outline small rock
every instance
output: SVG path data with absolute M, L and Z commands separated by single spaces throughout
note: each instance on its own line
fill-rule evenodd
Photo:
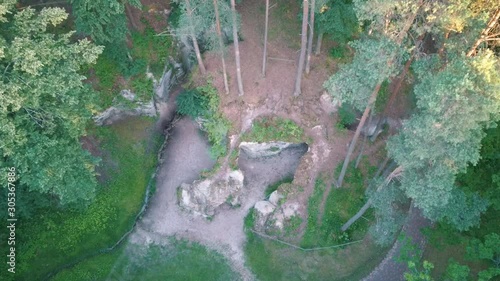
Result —
M 129 90 L 122 90 L 120 93 L 121 96 L 126 99 L 130 101 L 134 101 L 136 98 L 136 97 L 135 93 L 134 93 Z
M 259 201 L 255 204 L 254 208 L 258 215 L 263 216 L 267 216 L 272 213 L 273 213 L 276 207 L 268 201 Z
M 271 193 L 269 198 L 269 202 L 276 206 L 279 204 L 279 200 L 285 197 L 281 194 L 276 190 L 277 191 L 275 191 Z

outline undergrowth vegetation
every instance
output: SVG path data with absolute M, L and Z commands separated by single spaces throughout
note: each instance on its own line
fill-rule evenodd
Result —
M 345 180 L 345 188 L 338 188 L 332 187 L 326 200 L 322 216 L 320 216 L 320 206 L 326 186 L 325 179 L 321 178 L 317 179 L 313 193 L 308 202 L 308 216 L 307 227 L 301 245 L 308 248 L 310 247 L 327 246 L 349 242 L 356 240 L 361 239 L 365 236 L 369 226 L 369 221 L 373 219 L 373 215 L 370 209 L 365 215 L 364 219 L 360 220 L 347 231 L 343 233 L 340 229 L 342 225 L 346 222 L 362 207 L 365 202 L 365 176 L 360 169 L 356 169 L 351 165 L 347 172 Z
M 136 216 L 142 205 L 148 183 L 152 172 L 157 162 L 156 150 L 159 146 L 159 137 L 151 137 L 151 131 L 154 121 L 148 118 L 126 120 L 113 126 L 95 128 L 91 131 L 93 136 L 98 139 L 101 146 L 105 152 L 109 154 L 103 162 L 101 172 L 107 180 L 103 183 L 94 201 L 85 210 L 76 210 L 68 209 L 64 211 L 49 209 L 37 215 L 36 219 L 20 222 L 18 232 L 18 251 L 22 253 L 18 258 L 16 273 L 17 280 L 42 280 L 52 271 L 59 267 L 80 257 L 114 245 L 132 226 Z
M 194 89 L 186 90 L 178 96 L 176 101 L 178 106 L 177 110 L 180 114 L 189 116 L 201 123 L 203 129 L 206 133 L 211 146 L 210 150 L 211 156 L 215 159 L 224 156 L 227 152 L 227 134 L 230 127 L 230 123 L 222 114 L 220 110 L 220 99 L 217 90 L 209 82 L 207 85 L 198 87 Z
M 78 280 L 177 280 L 196 281 L 200 280 L 215 281 L 236 280 L 237 275 L 232 270 L 227 261 L 223 256 L 196 243 L 192 243 L 182 240 L 170 239 L 168 245 L 160 246 L 156 245 L 146 246 L 129 244 L 126 248 L 122 247 L 113 252 L 101 255 L 81 263 L 74 267 L 63 271 L 56 276 L 53 281 Z
M 241 138 L 242 141 L 262 142 L 279 141 L 289 142 L 293 143 L 297 143 L 306 142 L 305 135 L 303 129 L 291 120 L 278 117 L 264 117 L 254 121 L 251 130 L 247 131 Z
M 153 91 L 153 81 L 145 75 L 148 67 L 150 72 L 158 79 L 159 79 L 167 63 L 168 55 L 172 52 L 173 48 L 172 39 L 167 36 L 158 36 L 145 20 L 146 26 L 144 32 L 134 31 L 131 33 L 130 40 L 132 47 L 129 51 L 126 46 L 107 46 L 93 67 L 93 72 L 97 78 L 98 82 L 95 86 L 101 93 L 100 102 L 101 107 L 105 108 L 111 105 L 113 99 L 121 89 L 128 88 L 138 95 L 139 100 L 146 101 L 150 99 Z
M 339 189 L 332 187 L 325 203 L 323 215 L 320 215 L 321 204 L 326 187 L 327 179 L 323 176 L 317 179 L 313 193 L 309 198 L 307 224 L 303 237 L 298 246 L 307 249 L 332 246 L 362 240 L 356 243 L 335 248 L 306 251 L 300 250 L 269 239 L 264 238 L 251 231 L 254 225 L 255 219 L 254 209 L 250 211 L 244 222 L 247 241 L 245 248 L 245 252 L 248 265 L 260 280 L 359 280 L 367 274 L 384 257 L 379 253 L 386 250 L 365 239 L 370 223 L 374 219 L 372 211 L 368 211 L 365 216 L 350 228 L 348 232 L 342 233 L 339 228 L 365 203 L 365 179 L 373 175 L 374 169 L 365 158 L 358 170 L 351 166 L 348 170 L 345 180 L 345 188 Z M 303 219 L 294 216 L 284 230 L 286 235 L 295 233 Z M 266 195 L 270 194 L 275 188 L 274 184 L 266 189 Z
M 485 239 L 488 235 L 500 233 L 500 225 L 497 220 L 500 216 L 500 165 L 498 149 L 500 145 L 500 126 L 486 131 L 487 135 L 482 141 L 481 155 L 481 159 L 476 165 L 467 167 L 467 172 L 457 175 L 457 184 L 463 189 L 468 191 L 473 188 L 481 193 L 481 195 L 488 199 L 491 205 L 481 217 L 481 225 L 468 231 L 462 232 L 458 232 L 450 225 L 443 223 L 439 223 L 425 231 L 430 245 L 424 253 L 424 259 L 435 265 L 431 275 L 438 280 L 443 276 L 453 261 L 457 261 L 463 265 L 467 265 L 470 269 L 470 276 L 476 277 L 480 272 L 494 267 L 492 261 L 487 259 L 479 259 L 468 253 L 467 247 Z M 495 250 L 483 247 L 485 251 Z

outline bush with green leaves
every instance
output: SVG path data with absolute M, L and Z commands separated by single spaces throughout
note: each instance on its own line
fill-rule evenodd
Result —
M 338 113 L 339 120 L 337 125 L 341 128 L 346 128 L 356 122 L 356 113 L 354 109 L 350 106 L 346 104 L 344 104 L 339 108 Z
M 263 142 L 278 141 L 283 141 L 295 143 L 305 142 L 306 141 L 303 129 L 298 125 L 294 121 L 277 117 L 264 117 L 255 121 L 254 122 L 251 130 L 245 133 L 242 137 L 243 141 Z
M 183 115 L 189 116 L 200 121 L 201 121 L 203 130 L 207 133 L 207 138 L 212 146 L 210 151 L 212 158 L 217 159 L 227 153 L 227 143 L 226 139 L 230 124 L 228 120 L 224 117 L 220 111 L 220 101 L 217 90 L 210 84 L 207 85 L 199 87 L 195 89 L 187 90 L 179 95 L 176 100 L 178 108 L 177 107 L 177 112 Z

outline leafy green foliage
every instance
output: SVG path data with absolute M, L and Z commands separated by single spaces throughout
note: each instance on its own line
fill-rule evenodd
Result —
M 203 95 L 198 91 L 194 89 L 190 90 L 186 90 L 181 93 L 176 99 L 177 107 L 177 112 L 181 114 L 190 116 L 194 118 L 202 116 L 207 113 L 208 109 L 209 97 L 205 95 Z
M 417 69 L 422 81 L 415 88 L 419 112 L 403 125 L 403 129 L 399 135 L 390 140 L 387 147 L 390 155 L 405 169 L 401 184 L 403 189 L 416 205 L 423 209 L 425 215 L 434 220 L 446 219 L 460 229 L 465 230 L 479 222 L 479 213 L 486 211 L 486 202 L 474 193 L 467 194 L 455 187 L 455 174 L 465 171 L 468 163 L 478 163 L 481 140 L 484 135 L 483 127 L 492 125 L 492 121 L 499 119 L 500 100 L 493 94 L 500 84 L 500 71 L 495 67 L 499 60 L 487 52 L 482 55 L 472 58 L 460 58 L 448 63 L 438 74 L 428 70 L 436 65 L 432 60 L 427 61 L 432 67 Z
M 348 49 L 344 46 L 336 46 L 331 49 L 329 53 L 330 57 L 334 58 L 335 59 L 340 59 L 345 57 L 347 50 Z
M 500 124 L 497 123 L 496 128 L 486 130 L 486 135 L 481 142 L 480 161 L 475 165 L 469 164 L 466 172 L 457 175 L 457 185 L 468 191 L 476 191 L 480 193 L 482 197 L 486 198 L 496 210 L 500 210 L 500 154 L 498 150 L 500 146 Z
M 345 43 L 355 35 L 359 30 L 359 26 L 352 1 L 348 0 L 329 0 L 323 5 L 317 8 L 316 9 L 315 25 L 319 32 L 327 33 L 335 41 L 342 44 Z M 322 1 L 316 1 L 317 3 Z
M 97 43 L 107 45 L 111 43 L 116 44 L 125 42 L 127 33 L 127 20 L 124 12 L 125 8 L 124 6 L 128 1 L 135 6 L 140 7 L 140 1 L 134 0 L 130 1 L 106 0 L 71 0 L 72 8 L 75 18 L 76 29 L 83 34 L 90 35 L 93 40 Z
M 489 280 L 496 276 L 500 276 L 500 235 L 496 233 L 490 233 L 484 237 L 483 241 L 477 239 L 473 239 L 467 247 L 467 258 L 475 260 L 488 260 L 491 264 L 490 268 L 479 273 L 480 280 Z
M 346 232 L 341 232 L 341 226 L 359 210 L 365 202 L 365 183 L 364 176 L 360 169 L 355 169 L 351 164 L 346 175 L 346 188 L 339 189 L 335 188 L 331 189 L 325 203 L 324 212 L 321 219 L 319 215 L 320 207 L 326 187 L 324 180 L 319 178 L 316 182 L 315 188 L 308 202 L 308 214 L 307 227 L 300 245 L 307 248 L 311 247 L 329 246 L 348 242 L 363 237 L 368 229 L 368 221 L 362 220 L 355 224 Z M 369 211 L 366 216 L 367 218 L 372 216 Z
M 408 262 L 408 269 L 409 271 L 404 274 L 404 277 L 406 281 L 431 281 L 433 280 L 430 274 L 430 273 L 433 268 L 433 264 L 429 262 L 424 260 L 420 268 L 416 263 L 412 262 L 413 261 Z
M 406 202 L 404 194 L 398 187 L 391 183 L 389 185 L 384 187 L 378 191 L 371 190 L 366 191 L 368 196 L 371 200 L 373 209 L 374 208 L 377 220 L 370 228 L 370 233 L 377 244 L 384 246 L 388 246 L 394 241 L 406 219 L 405 212 L 406 210 L 402 208 Z M 372 185 L 378 187 L 383 179 L 380 179 Z
M 168 56 L 172 51 L 173 45 L 171 36 L 160 35 L 156 34 L 152 27 L 147 26 L 143 32 L 141 33 L 137 31 L 132 32 L 131 37 L 133 46 L 131 52 L 135 60 L 143 61 L 150 66 L 150 70 L 156 77 L 160 76 L 168 60 Z M 141 67 L 142 74 L 146 71 L 144 67 L 144 72 Z M 132 76 L 140 72 L 135 73 L 131 73 Z
M 282 141 L 296 143 L 305 142 L 305 138 L 304 134 L 303 129 L 299 127 L 296 123 L 291 120 L 277 117 L 265 117 L 258 120 L 255 120 L 251 130 L 245 133 L 242 137 L 242 141 L 264 142 L 277 141 Z
M 341 66 L 338 72 L 331 76 L 324 84 L 329 93 L 339 99 L 343 104 L 347 103 L 359 110 L 364 110 L 368 103 L 369 98 L 377 84 L 378 83 L 396 75 L 399 71 L 400 65 L 393 63 L 388 65 L 388 61 L 402 61 L 405 54 L 404 50 L 400 48 L 390 41 L 385 39 L 377 40 L 369 38 L 365 38 L 349 43 L 355 50 L 355 54 L 351 63 Z
M 38 211 L 35 218 L 21 221 L 18 231 L 18 241 L 23 241 L 17 247 L 23 254 L 18 257 L 19 268 L 16 267 L 16 276 L 22 279 L 43 279 L 48 273 L 62 265 L 86 255 L 111 246 L 119 240 L 123 234 L 131 228 L 135 218 L 142 205 L 146 188 L 157 162 L 156 151 L 150 147 L 158 147 L 159 143 L 150 140 L 150 131 L 154 124 L 153 119 L 133 119 L 110 126 L 96 128 L 93 135 L 98 137 L 101 147 L 109 153 L 109 159 L 103 161 L 102 167 L 99 171 L 108 179 L 100 188 L 93 202 L 86 209 L 66 209 L 62 211 L 55 208 L 48 208 Z
M 140 101 L 141 100 L 150 100 L 153 94 L 154 87 L 153 86 L 153 81 L 145 76 L 146 75 L 139 75 L 139 76 L 131 80 L 131 84 L 133 92 L 136 94 Z
M 406 281 L 432 281 L 430 273 L 434 266 L 434 265 L 426 260 L 421 263 L 422 250 L 417 244 L 413 243 L 412 238 L 403 234 L 398 237 L 399 243 L 401 244 L 399 256 L 396 259 L 397 262 L 405 264 L 408 266 L 408 270 L 404 273 L 404 277 Z
M 443 280 L 446 281 L 463 280 L 467 280 L 469 276 L 470 272 L 470 268 L 467 266 L 459 264 L 459 263 L 452 259 L 450 259 L 445 275 L 443 276 Z
M 356 122 L 356 113 L 354 109 L 348 105 L 346 104 L 342 104 L 339 109 L 338 112 L 339 119 L 338 124 L 341 128 L 346 128 Z
M 208 139 L 212 146 L 210 151 L 213 158 L 216 159 L 226 154 L 227 150 L 227 145 L 226 141 L 227 135 L 230 125 L 229 121 L 224 117 L 220 111 L 220 101 L 217 90 L 210 84 L 191 90 L 185 91 L 177 97 L 178 108 L 178 112 L 184 115 L 188 115 L 201 121 L 203 129 L 207 134 Z
M 30 191 L 32 196 L 49 195 L 61 204 L 87 201 L 93 198 L 96 185 L 94 167 L 98 160 L 82 149 L 78 138 L 86 134 L 85 128 L 96 108 L 96 93 L 81 83 L 86 78 L 79 74 L 80 67 L 94 63 L 102 50 L 84 39 L 74 43 L 70 42 L 71 33 L 56 35 L 47 32 L 48 27 L 58 25 L 68 17 L 62 8 L 46 8 L 38 12 L 28 7 L 14 15 L 10 23 L 1 23 L 2 27 L 8 30 L 9 34 L 16 34 L 16 38 L 2 38 L 2 54 L 0 58 L 0 71 L 3 75 L 0 81 L 0 137 L 2 141 L 0 148 L 0 170 L 6 174 L 6 167 L 16 167 L 17 173 L 16 184 Z M 7 187 L 7 177 L 0 180 L 3 187 Z
M 211 1 L 191 0 L 190 4 L 192 12 L 191 18 L 188 17 L 186 7 L 184 1 L 177 1 L 182 13 L 178 20 L 178 26 L 175 32 L 176 36 L 181 37 L 190 36 L 192 32 L 196 36 L 202 38 L 205 43 L 207 49 L 215 50 L 222 52 L 225 50 L 219 50 L 218 36 L 216 32 L 215 23 L 215 12 L 213 2 Z M 232 28 L 232 12 L 228 1 L 217 1 L 220 20 L 220 26 L 222 30 L 228 29 Z

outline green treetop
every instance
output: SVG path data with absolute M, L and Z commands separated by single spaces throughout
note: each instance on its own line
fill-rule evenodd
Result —
M 44 8 L 39 13 L 29 7 L 21 11 L 7 17 L 8 21 L 0 22 L 0 72 L 3 76 L 0 80 L 0 166 L 4 174 L 7 167 L 14 167 L 17 171 L 16 185 L 27 192 L 48 194 L 63 204 L 92 198 L 96 185 L 94 169 L 97 160 L 81 147 L 79 140 L 85 133 L 85 128 L 91 118 L 92 113 L 96 112 L 95 99 L 95 92 L 82 84 L 85 77 L 78 73 L 82 65 L 94 63 L 103 48 L 95 46 L 86 39 L 75 42 L 69 41 L 73 33 L 57 35 L 52 34 L 47 31 L 50 26 L 56 26 L 68 17 L 62 8 Z M 7 188 L 6 177 L 1 177 L 2 186 Z

